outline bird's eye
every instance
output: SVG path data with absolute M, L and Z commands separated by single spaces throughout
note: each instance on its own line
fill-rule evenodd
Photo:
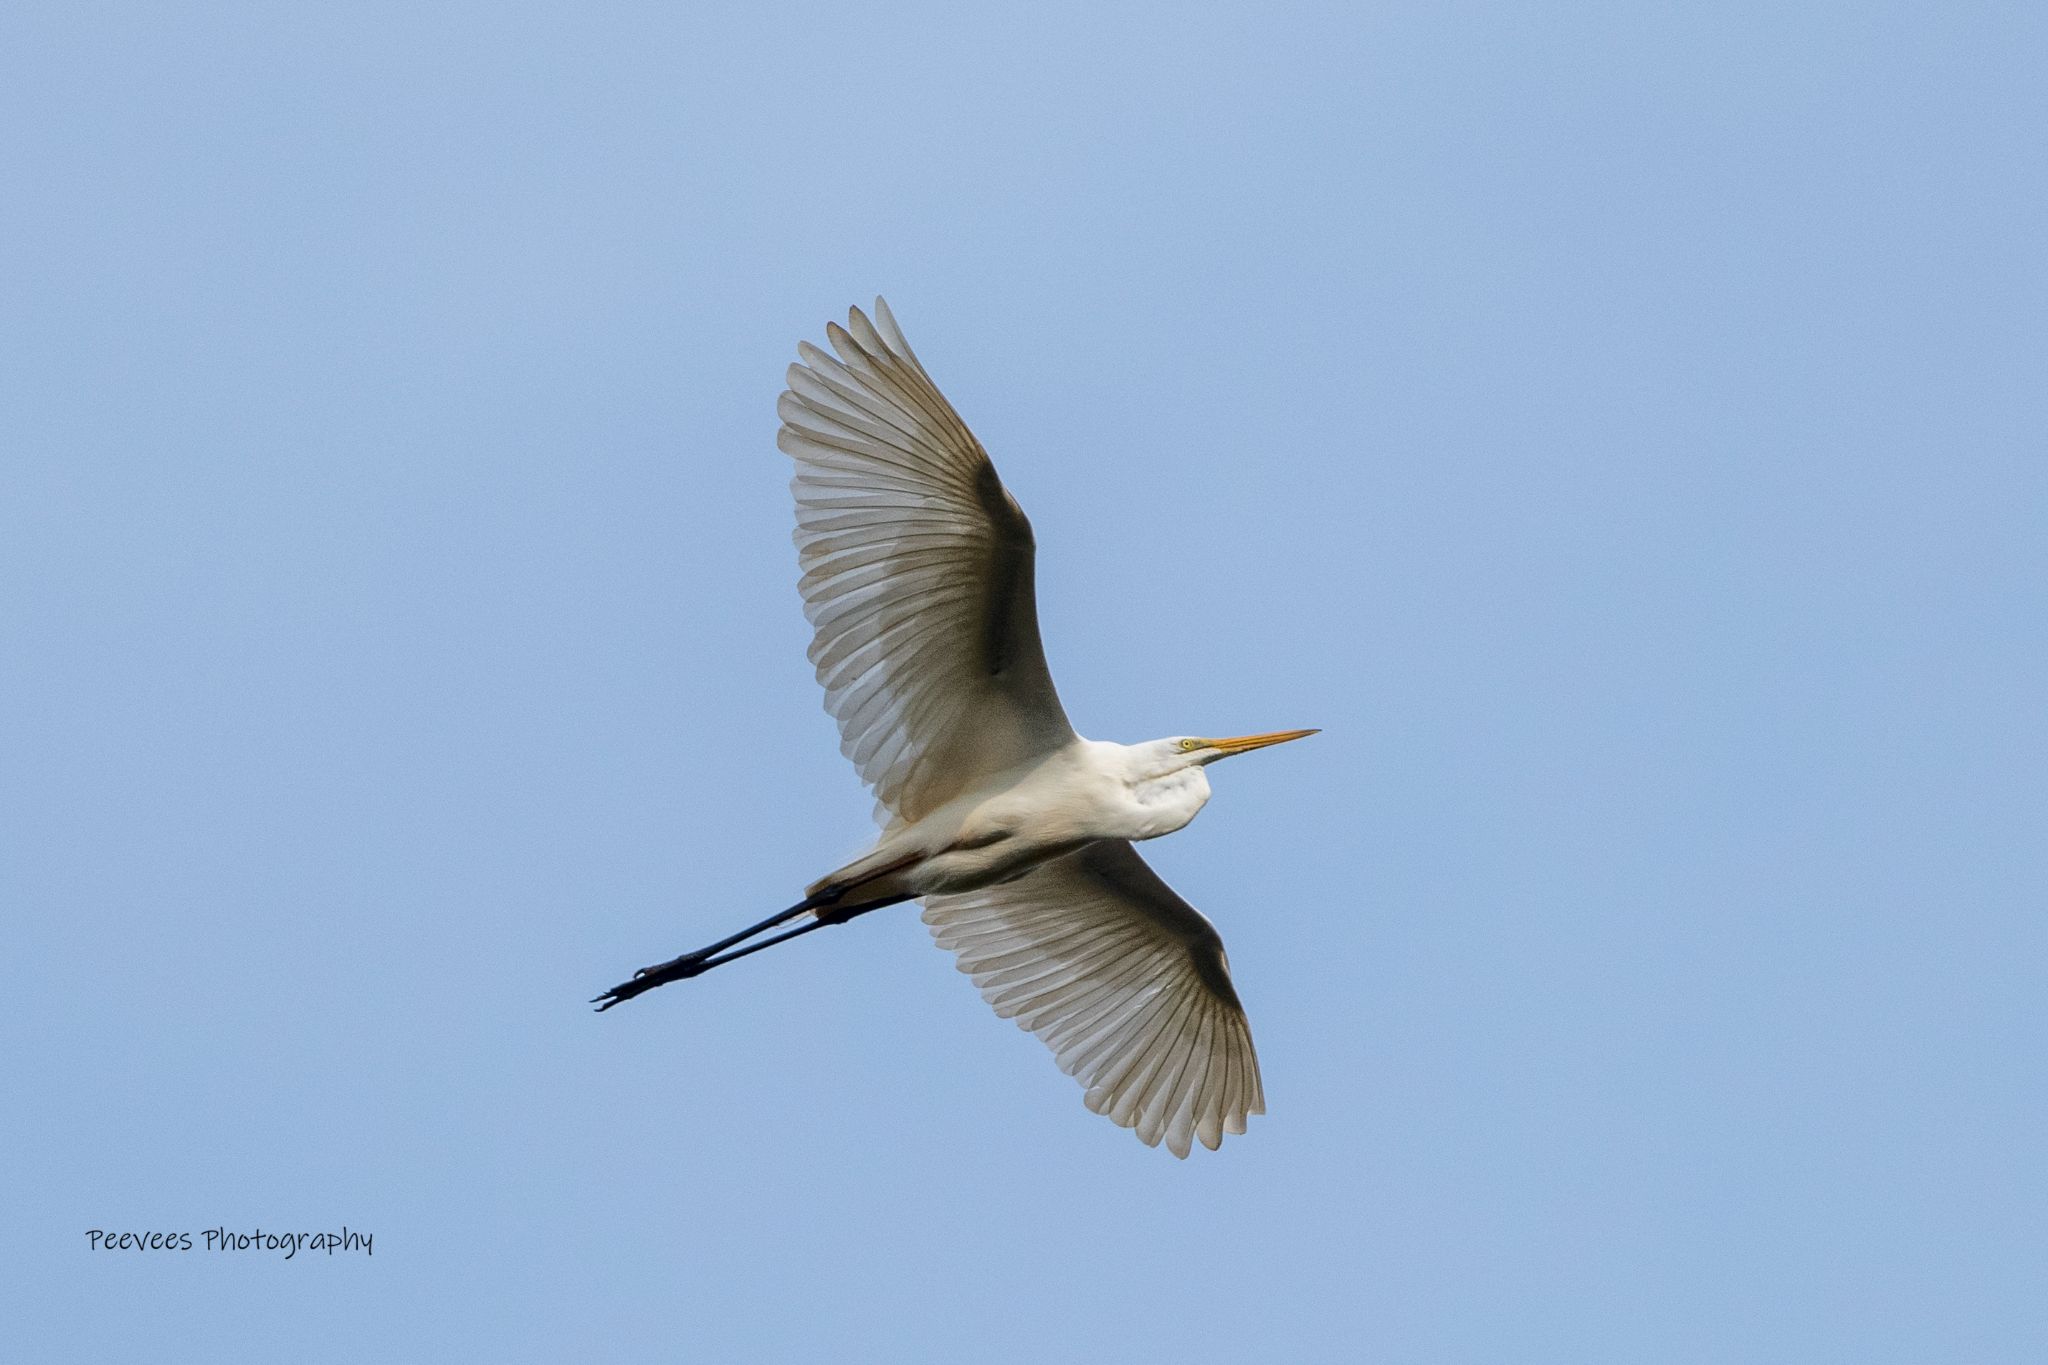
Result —
M 1185 752 L 1192 751 L 1201 747 L 1200 741 L 1192 738 L 1187 738 L 1180 741 L 1179 748 Z

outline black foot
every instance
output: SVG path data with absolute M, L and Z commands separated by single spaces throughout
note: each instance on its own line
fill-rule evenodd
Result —
M 614 987 L 592 1001 L 600 1012 L 669 982 L 694 977 L 715 964 L 709 961 L 706 953 L 700 951 L 682 956 L 665 963 L 638 970 L 632 979 Z

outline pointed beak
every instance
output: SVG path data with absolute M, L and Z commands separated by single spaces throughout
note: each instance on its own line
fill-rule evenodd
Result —
M 1209 744 L 1228 756 L 1295 740 L 1319 733 L 1318 729 L 1298 729 L 1230 738 L 1209 740 Z

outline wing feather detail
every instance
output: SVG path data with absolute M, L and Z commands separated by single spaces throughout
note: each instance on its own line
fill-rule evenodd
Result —
M 1088 1108 L 1185 1158 L 1196 1139 L 1213 1151 L 1226 1133 L 1244 1134 L 1248 1115 L 1264 1113 L 1263 1092 L 1248 1022 L 1231 980 L 1220 938 L 1209 921 L 1168 887 L 1126 841 L 1104 841 L 1041 864 L 1016 880 L 973 892 L 928 896 L 923 917 L 940 946 L 951 951 L 994 1010 L 1042 1039 L 1062 1069 L 1080 1081 Z
M 830 353 L 805 341 L 778 402 L 778 446 L 793 459 L 801 594 L 815 635 L 809 652 L 846 753 L 877 797 L 878 815 L 913 821 L 985 778 L 1075 741 L 1045 663 L 1036 615 L 1033 536 L 1028 519 L 1003 487 L 984 449 L 927 375 L 883 301 L 876 299 L 874 319 L 851 309 L 846 327 L 827 325 Z

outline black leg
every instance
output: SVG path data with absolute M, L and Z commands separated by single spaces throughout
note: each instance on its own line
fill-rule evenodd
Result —
M 644 969 L 635 976 L 644 976 L 659 972 L 664 967 L 712 956 L 822 904 L 822 899 L 807 897 L 805 900 L 758 923 L 705 947 L 683 955 L 672 963 L 653 968 Z
M 599 1012 L 671 981 L 691 978 L 713 968 L 830 925 L 842 924 L 867 913 L 912 899 L 910 895 L 901 895 L 843 910 L 818 910 L 818 917 L 812 922 L 728 952 L 736 944 L 818 906 L 809 899 L 746 930 L 658 966 L 643 969 L 632 978 L 593 1000 Z

